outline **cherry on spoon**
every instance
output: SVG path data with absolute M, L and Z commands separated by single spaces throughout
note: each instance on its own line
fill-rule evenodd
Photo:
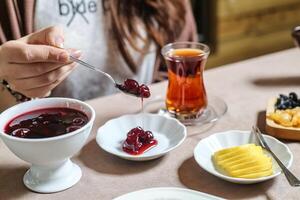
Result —
M 126 79 L 123 84 L 119 84 L 115 81 L 111 75 L 85 62 L 70 55 L 69 57 L 71 61 L 73 61 L 81 65 L 98 72 L 107 77 L 113 82 L 116 88 L 127 94 L 129 94 L 137 97 L 146 98 L 150 97 L 150 92 L 149 88 L 145 85 L 144 84 L 140 85 L 139 86 L 138 82 L 132 79 Z

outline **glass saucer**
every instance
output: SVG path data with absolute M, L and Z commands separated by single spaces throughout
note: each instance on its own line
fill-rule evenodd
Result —
M 216 121 L 222 117 L 227 111 L 228 108 L 226 102 L 222 99 L 218 97 L 209 95 L 211 96 L 208 96 L 208 105 L 201 115 L 193 117 L 178 116 L 168 112 L 165 107 L 165 100 L 160 96 L 155 98 L 147 103 L 145 103 L 143 112 L 154 113 L 158 113 L 159 115 L 163 115 L 171 117 L 176 118 L 184 124 L 188 126 L 203 125 L 208 123 L 212 123 Z

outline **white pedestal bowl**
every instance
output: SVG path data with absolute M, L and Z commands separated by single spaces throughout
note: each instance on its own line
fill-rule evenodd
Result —
M 0 136 L 9 149 L 17 156 L 21 159 L 32 164 L 29 170 L 25 174 L 23 180 L 26 187 L 33 191 L 41 193 L 51 193 L 61 191 L 71 187 L 80 180 L 82 173 L 80 168 L 69 159 L 82 148 L 86 141 L 90 133 L 95 117 L 95 112 L 92 107 L 85 103 L 74 99 L 62 98 L 45 98 L 22 103 L 12 107 L 0 114 Z M 89 122 L 78 130 L 60 136 L 38 139 L 18 138 L 4 133 L 5 126 L 9 121 L 20 114 L 39 109 L 50 108 L 54 107 L 65 107 L 79 110 L 85 113 L 89 117 Z

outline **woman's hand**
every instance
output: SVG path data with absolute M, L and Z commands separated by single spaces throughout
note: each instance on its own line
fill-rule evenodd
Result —
M 71 54 L 75 57 L 80 57 L 80 52 L 73 50 L 65 50 L 57 47 L 63 47 L 63 34 L 61 29 L 57 27 L 50 27 L 34 33 L 20 39 L 19 40 L 9 41 L 0 46 L 0 79 L 5 79 L 9 84 L 12 90 L 19 92 L 31 98 L 48 96 L 54 88 L 64 80 L 71 72 L 75 68 L 75 63 L 72 63 L 69 59 L 69 54 Z

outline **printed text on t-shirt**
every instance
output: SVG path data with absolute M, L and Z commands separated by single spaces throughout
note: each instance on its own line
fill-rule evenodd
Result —
M 67 22 L 67 26 L 71 26 L 70 25 L 77 15 L 79 15 L 88 25 L 89 23 L 88 19 L 86 15 L 88 13 L 95 13 L 97 10 L 97 2 L 94 0 L 58 0 L 59 8 L 59 12 L 60 16 L 67 17 L 69 17 L 69 21 Z

